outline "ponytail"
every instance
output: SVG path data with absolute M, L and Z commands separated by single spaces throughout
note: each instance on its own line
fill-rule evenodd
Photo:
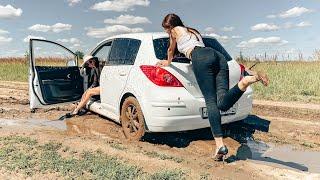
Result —
M 189 27 L 184 27 L 187 28 L 187 31 L 195 35 L 198 41 L 200 40 L 197 35 L 198 34 L 202 39 L 201 33 L 197 30 L 193 28 Z M 197 34 L 195 34 L 196 31 Z

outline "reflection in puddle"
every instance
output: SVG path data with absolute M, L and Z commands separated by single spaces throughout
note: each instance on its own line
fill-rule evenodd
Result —
M 273 144 L 268 144 L 251 140 L 249 140 L 246 144 L 242 144 L 238 151 L 237 155 L 240 159 L 244 159 L 246 154 L 250 156 L 246 157 L 256 162 L 262 162 L 265 164 L 275 165 L 284 168 L 288 167 L 292 169 L 317 173 L 320 173 L 320 152 L 308 151 L 296 149 L 292 146 L 288 145 L 281 145 L 281 146 Z M 243 152 L 244 149 L 248 149 L 247 154 Z
M 256 130 L 267 132 L 269 131 L 269 127 L 270 121 L 262 119 L 257 116 L 251 115 L 243 121 L 231 124 L 226 128 L 226 132 L 227 136 L 231 137 L 241 143 L 241 145 L 238 149 L 236 154 L 236 158 L 234 160 L 232 155 L 229 160 L 232 162 L 237 159 L 254 161 L 256 163 L 260 163 L 274 166 L 279 167 L 311 172 L 320 173 L 320 152 L 309 151 L 296 149 L 294 146 L 288 145 L 277 145 L 270 143 L 266 143 L 259 141 L 255 141 L 253 135 Z
M 17 126 L 18 124 L 16 120 L 1 119 L 0 120 L 0 126 Z
M 62 130 L 66 130 L 67 129 L 65 123 L 66 122 L 60 121 L 47 120 L 39 119 L 0 119 L 0 126 L 8 126 L 17 127 L 21 126 L 30 128 L 31 127 L 49 127 Z

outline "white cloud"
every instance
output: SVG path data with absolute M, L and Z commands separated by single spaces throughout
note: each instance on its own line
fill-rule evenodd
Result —
M 130 33 L 142 32 L 145 31 L 141 28 L 130 28 L 126 26 L 120 25 L 115 25 L 111 26 L 107 26 L 103 28 L 93 28 L 91 27 L 85 28 L 87 31 L 86 35 L 97 38 L 105 38 L 109 36 L 117 34 Z
M 256 31 L 275 31 L 280 29 L 277 25 L 264 23 L 259 23 L 261 24 L 257 24 L 251 27 L 251 30 Z
M 308 22 L 302 21 L 304 22 L 301 22 L 295 25 L 298 27 L 306 27 L 311 26 L 313 25 L 309 22 Z
M 230 38 L 235 39 L 239 39 L 243 37 L 238 35 L 234 35 Z
M 91 9 L 99 11 L 116 11 L 118 12 L 132 10 L 134 6 L 142 6 L 146 7 L 149 6 L 150 2 L 149 0 L 108 0 L 106 1 L 97 3 L 92 6 Z
M 230 32 L 234 30 L 234 27 L 230 26 L 232 27 L 224 27 L 220 30 L 227 32 Z
M 3 44 L 11 42 L 13 39 L 12 38 L 0 36 L 0 44 Z
M 223 35 L 219 35 L 215 33 L 211 33 L 209 34 L 205 34 L 205 35 L 213 37 L 220 41 L 224 43 L 228 42 L 230 39 L 228 36 Z
M 29 42 L 30 39 L 40 39 L 45 40 L 45 38 L 40 36 L 38 36 L 28 35 L 27 37 L 22 40 L 25 42 Z
M 214 32 L 215 31 L 213 27 L 208 27 L 204 29 L 206 30 L 204 31 L 209 32 Z
M 68 0 L 69 6 L 73 6 L 81 2 L 81 0 Z
M 279 14 L 279 17 L 283 18 L 298 17 L 306 13 L 310 13 L 314 11 L 309 9 L 308 9 L 304 7 L 295 7 Z
M 9 32 L 5 30 L 1 29 L 0 30 L 0 35 L 3 34 L 9 34 Z
M 66 43 L 77 44 L 81 43 L 81 41 L 79 39 L 75 38 L 71 38 L 69 39 L 57 39 L 58 42 Z
M 28 29 L 33 31 L 44 32 L 52 31 L 56 33 L 63 32 L 61 31 L 71 30 L 72 26 L 72 25 L 69 24 L 57 23 L 51 26 L 49 25 L 36 24 L 32 26 L 31 25 Z
M 34 25 L 29 27 L 28 29 L 34 31 L 45 32 L 49 32 L 47 31 L 51 30 L 51 26 L 47 25 L 37 24 Z
M 268 17 L 266 18 L 268 18 L 272 19 L 277 17 L 277 15 L 271 14 L 266 16 Z
M 221 42 L 222 43 L 226 43 L 233 39 L 238 39 L 242 38 L 242 36 L 236 35 L 231 36 L 231 37 L 223 35 L 221 35 L 214 33 L 208 33 L 210 34 L 205 34 L 206 36 L 210 36 L 215 38 Z
M 21 10 L 23 9 L 18 8 L 14 8 L 14 7 L 10 5 L 2 6 L 0 4 L 0 18 L 11 19 L 11 18 L 20 17 L 23 11 Z
M 151 22 L 148 18 L 144 17 L 128 15 L 120 15 L 120 16 L 114 19 L 106 19 L 105 18 L 104 23 L 111 24 L 142 24 L 151 23 Z
M 266 38 L 260 37 L 256 38 L 255 38 L 248 40 L 250 41 L 243 41 L 238 44 L 237 47 L 242 48 L 247 48 L 254 47 L 260 45 L 283 45 L 288 43 L 288 41 L 284 40 L 283 40 L 279 37 L 268 37 Z
M 72 26 L 72 25 L 69 24 L 57 23 L 55 24 L 51 27 L 53 32 L 56 32 L 57 33 L 62 31 L 71 30 Z
M 311 26 L 313 25 L 309 22 L 303 21 L 297 24 L 295 24 L 291 22 L 287 22 L 282 26 L 286 29 L 299 28 L 302 28 Z

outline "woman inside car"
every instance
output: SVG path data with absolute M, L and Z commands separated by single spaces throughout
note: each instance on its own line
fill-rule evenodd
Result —
M 91 86 L 86 90 L 82 96 L 81 100 L 78 104 L 74 110 L 71 114 L 71 116 L 78 115 L 80 115 L 80 109 L 82 109 L 88 102 L 92 96 L 96 95 L 100 95 L 100 87 L 99 82 L 100 76 L 99 63 L 97 58 L 92 56 L 86 56 L 84 59 L 84 61 L 81 67 L 80 73 L 84 75 L 85 71 L 89 71 L 92 75 L 88 78 L 90 78 L 89 81 L 92 82 Z

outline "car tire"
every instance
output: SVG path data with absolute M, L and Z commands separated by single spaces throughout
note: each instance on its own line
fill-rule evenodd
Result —
M 141 107 L 138 101 L 135 97 L 129 97 L 124 100 L 124 101 L 121 108 L 121 123 L 123 131 L 124 134 L 127 139 L 135 141 L 139 141 L 144 136 L 145 132 L 145 123 L 144 116 L 142 112 Z

